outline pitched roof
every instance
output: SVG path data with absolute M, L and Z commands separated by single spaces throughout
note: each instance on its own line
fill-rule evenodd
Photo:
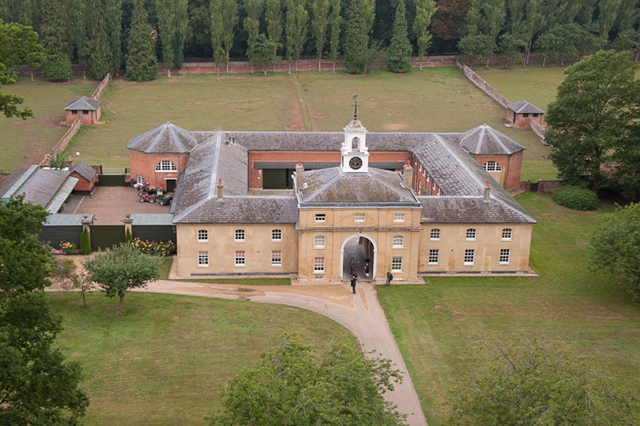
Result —
M 24 201 L 40 205 L 51 213 L 57 213 L 64 202 L 68 197 L 79 180 L 69 176 L 69 171 L 41 169 L 36 166 L 32 166 L 20 174 L 16 174 L 11 187 L 2 194 L 2 199 L 6 200 L 15 195 L 24 195 Z
M 525 150 L 526 148 L 514 139 L 500 132 L 485 124 L 484 124 L 466 132 L 466 135 L 460 140 L 460 146 L 470 153 L 480 155 L 499 155 L 501 154 L 508 155 Z
M 69 103 L 64 109 L 67 110 L 83 110 L 81 111 L 90 110 L 88 111 L 97 110 L 100 106 L 102 102 L 89 97 L 83 96 L 76 99 Z
M 364 206 L 419 205 L 412 191 L 404 186 L 402 177 L 396 172 L 372 168 L 366 173 L 345 173 L 338 167 L 302 172 L 302 188 L 298 188 L 298 198 L 300 207 L 339 206 L 346 206 L 353 205 Z
M 507 109 L 511 110 L 519 114 L 524 113 L 539 113 L 544 114 L 546 111 L 542 110 L 529 102 L 525 100 L 514 102 L 507 105 Z
M 94 178 L 97 173 L 93 168 L 83 161 L 81 160 L 70 169 L 70 173 L 76 173 L 86 180 L 90 181 Z
M 167 122 L 143 134 L 129 140 L 126 147 L 130 149 L 146 153 L 187 153 L 197 146 L 197 139 L 186 130 L 174 125 L 169 122 Z
M 535 223 L 534 219 L 486 172 L 468 152 L 484 154 L 508 154 L 526 149 L 515 140 L 487 126 L 483 125 L 464 133 L 367 133 L 367 145 L 371 151 L 411 151 L 440 187 L 444 196 L 417 196 L 403 185 L 403 179 L 399 173 L 374 168 L 371 162 L 368 173 L 343 173 L 338 166 L 303 172 L 303 187 L 296 196 L 257 196 L 248 194 L 248 151 L 339 151 L 345 137 L 343 132 L 246 132 L 224 131 L 190 133 L 197 142 L 190 154 L 186 170 L 181 178 L 171 210 L 174 214 L 173 223 L 297 223 L 298 207 L 341 206 L 355 205 L 376 207 L 397 205 L 422 208 L 424 221 L 455 222 L 470 222 Z M 489 200 L 484 199 L 485 180 L 491 181 L 491 195 Z M 224 197 L 218 198 L 218 179 L 222 179 Z

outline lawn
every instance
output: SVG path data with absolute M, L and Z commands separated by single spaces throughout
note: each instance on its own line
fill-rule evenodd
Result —
M 600 359 L 602 369 L 610 372 L 617 381 L 635 389 L 640 388 L 640 376 L 636 373 L 640 367 L 640 309 L 632 303 L 628 294 L 613 285 L 608 277 L 588 272 L 589 256 L 585 243 L 600 213 L 575 212 L 558 206 L 547 196 L 528 193 L 518 197 L 519 202 L 539 221 L 534 227 L 530 264 L 541 278 L 507 277 L 502 278 L 474 277 L 443 278 L 429 277 L 425 286 L 402 286 L 380 287 L 380 298 L 419 394 L 430 425 L 446 424 L 447 408 L 443 407 L 453 381 L 472 371 L 477 360 L 468 348 L 469 344 L 479 339 L 502 339 L 512 333 L 520 333 L 526 336 L 535 334 L 567 342 L 582 352 Z
M 69 359 L 81 362 L 86 378 L 82 385 L 92 399 L 85 421 L 87 425 L 177 425 L 204 424 L 203 417 L 220 407 L 220 392 L 222 384 L 241 370 L 258 361 L 261 353 L 276 346 L 282 333 L 288 330 L 302 333 L 306 342 L 325 348 L 333 340 L 347 339 L 357 345 L 355 338 L 340 325 L 318 314 L 291 307 L 193 297 L 139 293 L 129 293 L 125 300 L 126 316 L 117 316 L 117 301 L 98 293 L 89 295 L 88 308 L 82 308 L 78 293 L 48 293 L 54 310 L 63 315 L 65 327 L 57 342 Z
M 539 64 L 535 64 L 525 67 L 514 66 L 508 69 L 500 68 L 492 68 L 486 69 L 479 66 L 473 70 L 512 102 L 516 102 L 522 100 L 526 100 L 544 110 L 546 110 L 550 102 L 555 101 L 557 92 L 557 87 L 561 84 L 565 77 L 564 72 L 566 68 L 556 65 L 543 67 Z
M 0 158 L 0 172 L 10 172 L 18 168 L 39 163 L 65 133 L 68 129 L 65 123 L 65 112 L 63 108 L 71 101 L 83 95 L 90 96 L 95 89 L 98 83 L 89 80 L 75 79 L 68 83 L 50 83 L 37 79 L 32 83 L 28 77 L 22 77 L 18 85 L 2 85 L 2 94 L 12 94 L 24 98 L 23 106 L 29 107 L 34 112 L 34 118 L 23 120 L 16 118 L 0 118 L 0 147 L 2 151 Z
M 145 83 L 131 83 L 120 79 L 114 80 L 102 96 L 102 125 L 83 127 L 71 143 L 67 152 L 81 154 L 74 159 L 111 168 L 128 168 L 127 141 L 167 121 L 189 130 L 213 130 L 217 129 L 271 131 L 341 131 L 353 115 L 352 94 L 359 93 L 359 117 L 369 131 L 434 131 L 438 132 L 465 131 L 485 123 L 517 139 L 526 146 L 522 178 L 535 181 L 555 178 L 556 171 L 546 157 L 549 151 L 532 132 L 503 127 L 504 109 L 475 87 L 455 68 L 426 68 L 405 74 L 393 74 L 379 69 L 362 76 L 327 73 L 274 74 L 265 77 L 260 74 L 219 76 L 212 75 L 160 76 L 156 81 Z M 37 112 L 40 121 L 15 124 L 15 120 L 0 123 L 6 129 L 16 126 L 25 127 L 25 131 L 0 132 L 0 147 L 33 152 L 35 157 L 41 158 L 65 131 L 58 123 L 64 119 L 63 107 L 75 97 L 91 93 L 97 83 L 74 79 L 68 84 L 31 83 L 23 79 L 18 85 L 2 87 L 5 93 L 14 93 L 25 97 L 25 104 L 40 108 L 40 104 L 51 105 L 47 111 Z M 8 171 L 20 166 L 25 167 L 35 160 L 14 155 L 0 158 L 0 170 Z M 29 126 L 45 134 L 37 145 Z M 27 89 L 37 93 L 37 97 L 29 96 Z M 544 74 L 537 76 L 544 82 Z

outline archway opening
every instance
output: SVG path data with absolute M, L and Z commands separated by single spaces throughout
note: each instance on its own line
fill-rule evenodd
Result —
M 375 247 L 372 241 L 368 238 L 362 235 L 354 235 L 345 242 L 343 249 L 343 270 L 342 276 L 344 280 L 349 280 L 354 273 L 357 274 L 359 280 L 371 280 L 375 275 L 374 264 L 375 266 Z

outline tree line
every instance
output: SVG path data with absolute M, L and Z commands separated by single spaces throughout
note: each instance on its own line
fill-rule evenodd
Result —
M 131 80 L 144 80 L 156 74 L 158 60 L 179 69 L 186 58 L 214 60 L 224 69 L 230 59 L 248 60 L 265 72 L 269 63 L 280 59 L 287 60 L 293 68 L 299 58 L 335 59 L 344 54 L 348 72 L 362 72 L 375 59 L 386 53 L 402 55 L 400 70 L 406 68 L 406 54 L 422 57 L 426 54 L 462 53 L 473 60 L 488 59 L 498 53 L 506 65 L 522 60 L 526 65 L 532 51 L 546 58 L 560 61 L 585 54 L 611 44 L 618 49 L 640 48 L 639 20 L 640 0 L 585 0 L 571 1 L 549 0 L 0 0 L 0 19 L 32 27 L 39 34 L 47 55 L 44 73 L 48 79 L 63 79 L 69 76 L 71 63 L 79 64 L 93 78 L 101 78 L 108 73 L 131 69 Z

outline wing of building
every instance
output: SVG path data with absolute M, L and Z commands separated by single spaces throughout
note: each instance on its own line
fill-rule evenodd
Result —
M 156 186 L 172 187 L 163 181 L 178 180 L 172 211 L 177 237 L 177 272 L 180 277 L 207 276 L 294 276 L 301 282 L 338 282 L 349 279 L 352 273 L 377 281 L 385 280 L 386 271 L 392 271 L 395 282 L 418 282 L 421 275 L 441 273 L 528 273 L 532 226 L 536 222 L 509 193 L 519 190 L 523 146 L 515 140 L 485 125 L 460 133 L 369 133 L 356 117 L 340 132 L 190 132 L 167 123 L 130 141 L 132 180 L 147 181 Z

